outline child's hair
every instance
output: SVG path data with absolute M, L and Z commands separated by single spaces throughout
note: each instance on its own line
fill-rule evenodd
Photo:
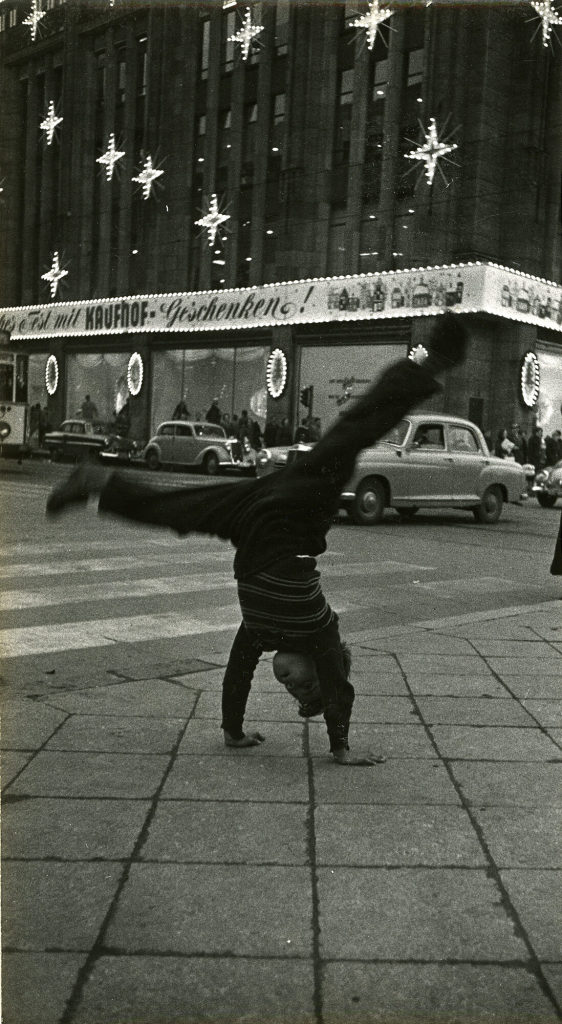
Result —
M 343 657 L 345 674 L 349 678 L 350 673 L 352 664 L 352 658 L 351 651 L 349 647 L 346 642 L 342 640 L 341 645 Z

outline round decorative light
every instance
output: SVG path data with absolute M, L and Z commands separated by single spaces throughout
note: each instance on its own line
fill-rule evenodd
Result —
M 520 384 L 522 402 L 529 408 L 533 408 L 536 404 L 538 400 L 540 391 L 540 367 L 536 352 L 530 351 L 523 356 L 521 367 Z
M 408 358 L 415 362 L 419 364 L 423 363 L 427 358 L 429 354 L 427 348 L 421 344 L 411 347 L 408 354 Z
M 272 398 L 279 398 L 284 392 L 287 380 L 287 373 L 288 367 L 287 358 L 283 350 L 276 348 L 270 354 L 267 365 L 266 374 L 267 389 L 269 394 Z
M 140 353 L 134 351 L 129 360 L 127 370 L 127 385 L 130 393 L 134 396 L 138 395 L 142 387 L 144 372 L 143 361 Z
M 53 396 L 57 389 L 59 381 L 59 368 L 57 359 L 55 355 L 51 354 L 47 360 L 45 368 L 45 379 L 46 389 L 49 395 Z

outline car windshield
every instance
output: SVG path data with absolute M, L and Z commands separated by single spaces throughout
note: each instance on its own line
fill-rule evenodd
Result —
M 403 444 L 409 428 L 410 424 L 408 420 L 404 419 L 399 421 L 399 423 L 381 439 L 382 442 L 398 446 Z

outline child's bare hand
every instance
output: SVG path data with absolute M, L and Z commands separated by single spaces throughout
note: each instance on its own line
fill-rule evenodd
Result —
M 333 751 L 333 757 L 336 764 L 348 766 L 372 766 L 378 763 L 382 763 L 387 759 L 383 756 L 374 754 L 369 752 L 365 755 L 353 755 L 349 750 L 341 749 L 343 750 Z
M 229 733 L 225 731 L 224 736 L 225 745 L 229 747 L 244 748 L 261 744 L 265 741 L 265 737 L 258 732 L 254 732 L 246 734 L 240 739 L 233 738 Z

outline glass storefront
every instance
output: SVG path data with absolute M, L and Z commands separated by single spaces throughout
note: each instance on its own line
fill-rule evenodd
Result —
M 536 412 L 538 426 L 542 427 L 544 435 L 552 434 L 553 430 L 562 430 L 562 352 L 559 346 L 538 343 L 536 349 L 540 370 L 540 392 Z
M 88 394 L 97 411 L 97 419 L 103 423 L 110 423 L 115 415 L 119 413 L 128 397 L 127 376 L 127 368 L 131 352 L 114 352 L 110 353 L 75 353 L 67 355 L 66 364 L 67 377 L 66 388 L 66 417 L 80 417 L 82 405 Z
M 179 402 L 183 399 L 191 419 L 205 419 L 205 415 L 215 398 L 222 414 L 231 417 L 247 410 L 250 419 L 256 420 L 263 430 L 266 414 L 266 368 L 270 346 L 202 349 L 172 349 L 152 354 L 152 387 L 151 432 L 163 421 L 171 418 Z
M 354 345 L 308 346 L 301 348 L 299 397 L 303 388 L 313 386 L 313 416 L 320 418 L 322 432 L 326 429 L 345 408 L 349 401 L 360 396 L 379 373 L 390 363 L 407 354 L 406 345 L 386 344 L 353 346 Z M 299 418 L 302 422 L 308 412 L 304 406 L 299 405 Z

